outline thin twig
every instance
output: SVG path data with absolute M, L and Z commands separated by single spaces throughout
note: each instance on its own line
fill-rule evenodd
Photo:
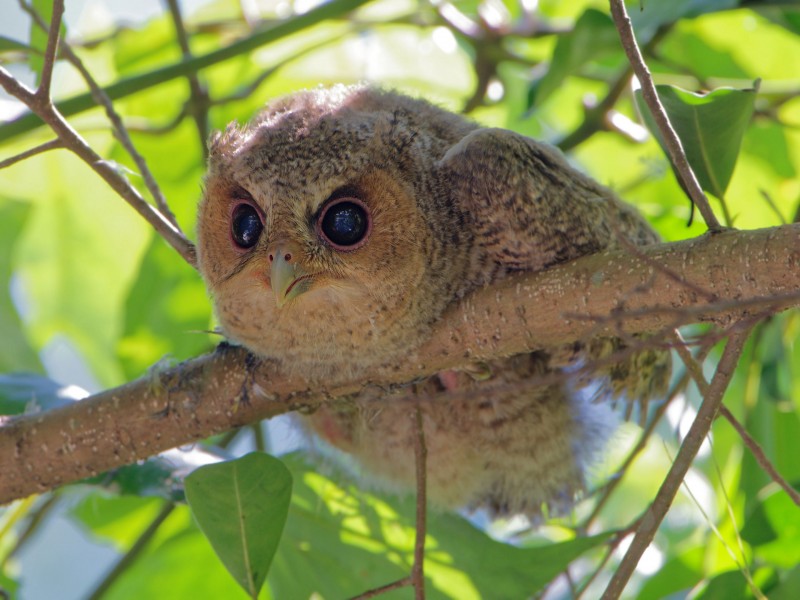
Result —
M 43 24 L 43 29 L 48 33 L 47 43 L 39 87 L 36 92 L 37 97 L 43 102 L 47 103 L 51 102 L 51 96 L 50 91 L 53 71 L 56 59 L 56 53 L 58 49 L 61 24 L 64 11 L 64 0 L 54 0 L 52 7 L 52 15 L 50 24 L 48 29 L 47 25 Z M 20 1 L 24 8 L 24 2 Z
M 60 46 L 63 55 L 81 75 L 88 86 L 96 103 L 103 107 L 109 120 L 111 121 L 113 133 L 133 160 L 160 212 L 180 232 L 180 228 L 163 194 L 155 180 L 144 158 L 136 149 L 119 115 L 116 111 L 111 100 L 102 88 L 96 81 L 80 59 L 66 42 L 62 40 Z M 20 0 L 21 6 L 41 28 L 46 29 L 46 25 L 39 14 L 22 0 Z
M 764 451 L 755 439 L 749 434 L 741 423 L 736 418 L 725 406 L 720 406 L 720 414 L 725 417 L 741 437 L 745 445 L 751 452 L 759 465 L 772 479 L 776 483 L 785 491 L 796 505 L 800 508 L 800 493 L 791 486 L 777 470 L 768 458 Z
M 25 527 L 19 534 L 16 540 L 6 556 L 6 560 L 10 559 L 16 556 L 25 545 L 39 529 L 45 519 L 52 511 L 59 501 L 62 496 L 52 493 L 45 496 L 45 500 L 34 509 L 30 511 L 30 517 Z M 0 563 L 0 570 L 4 566 Z
M 415 589 L 415 600 L 425 600 L 424 566 L 425 541 L 427 529 L 427 471 L 426 464 L 427 456 L 422 413 L 419 404 L 416 404 L 413 416 L 415 423 L 416 435 L 414 441 L 415 468 L 416 480 L 416 530 L 414 552 L 414 563 L 411 574 L 412 583 Z
M 411 572 L 408 576 L 385 585 L 368 590 L 350 600 L 365 600 L 379 596 L 386 592 L 408 586 L 413 586 L 415 593 L 415 600 L 425 600 L 424 573 L 424 563 L 425 541 L 427 530 L 427 470 L 426 466 L 427 454 L 424 432 L 423 417 L 419 402 L 415 402 L 414 410 L 411 416 L 414 422 L 414 429 L 416 433 L 414 440 L 415 471 L 416 483 L 416 519 L 414 553 L 414 560 Z
M 411 585 L 412 585 L 412 580 L 410 574 L 409 576 L 379 587 L 371 589 L 357 596 L 351 598 L 351 600 L 365 600 L 376 597 L 390 591 Z
M 671 403 L 683 389 L 688 379 L 688 375 L 684 375 L 677 383 L 664 402 L 657 409 L 649 423 L 643 430 L 635 447 L 631 450 L 623 463 L 616 473 L 602 489 L 601 495 L 597 500 L 590 514 L 579 527 L 579 531 L 587 532 L 589 528 L 609 499 L 615 489 L 621 482 L 624 475 L 636 458 L 645 448 L 650 437 Z
M 160 527 L 173 511 L 176 505 L 172 502 L 165 502 L 161 509 L 154 519 L 137 539 L 131 547 L 120 559 L 108 573 L 99 583 L 88 598 L 88 600 L 100 600 L 116 581 L 130 566 L 142 552 L 145 548 L 149 541 L 153 538 Z
M 194 246 L 177 227 L 172 224 L 164 215 L 153 206 L 149 204 L 121 173 L 113 163 L 105 160 L 92 149 L 89 145 L 71 126 L 50 102 L 43 106 L 38 100 L 33 91 L 18 81 L 4 68 L 0 65 L 0 85 L 12 96 L 20 100 L 47 124 L 64 144 L 65 148 L 75 153 L 97 173 L 121 196 L 151 224 L 162 237 L 192 266 L 196 266 L 196 256 Z
M 779 473 L 757 441 L 749 434 L 745 428 L 723 404 L 720 408 L 720 414 L 726 418 L 742 439 L 746 447 L 750 450 L 760 467 L 786 492 L 796 505 L 800 507 L 800 494 Z M 677 343 L 675 348 L 694 380 L 701 394 L 705 395 L 708 390 L 708 385 L 703 374 L 701 366 L 684 345 Z
M 185 74 L 190 86 L 189 112 L 195 122 L 204 156 L 204 161 L 207 157 L 207 140 L 209 136 L 209 124 L 208 120 L 209 98 L 208 91 L 201 83 L 196 71 L 190 71 Z M 188 36 L 184 24 L 179 5 L 177 0 L 165 0 L 174 24 L 177 38 L 184 60 L 190 60 L 193 56 L 189 45 Z
M 189 71 L 203 69 L 227 60 L 247 53 L 266 44 L 271 43 L 328 19 L 342 18 L 346 14 L 370 0 L 330 0 L 310 10 L 287 19 L 262 22 L 267 26 L 248 36 L 216 49 L 206 54 L 196 56 L 189 60 L 184 60 L 122 79 L 107 86 L 105 90 L 110 99 L 115 100 L 183 76 Z M 31 111 L 7 123 L 0 124 L 0 141 L 6 140 L 42 125 L 40 116 Z M 59 102 L 59 113 L 65 116 L 70 116 L 94 107 L 96 103 L 90 93 L 84 93 Z
M 659 98 L 651 75 L 636 41 L 630 19 L 623 0 L 609 0 L 613 20 L 619 33 L 623 48 L 641 85 L 644 98 L 662 135 L 668 154 L 692 201 L 698 208 L 710 231 L 717 232 L 723 229 L 716 217 L 687 159 L 680 140 L 671 125 Z
M 11 157 L 0 162 L 0 169 L 6 168 L 16 163 L 31 157 L 48 151 L 65 147 L 61 139 L 55 139 L 39 145 L 33 148 Z
M 603 600 L 615 599 L 619 597 L 669 509 L 694 459 L 711 427 L 723 397 L 734 371 L 751 327 L 750 325 L 732 334 L 719 361 L 715 374 L 696 416 L 663 483 L 653 502 L 644 514 L 640 525 L 629 548 L 602 595 Z

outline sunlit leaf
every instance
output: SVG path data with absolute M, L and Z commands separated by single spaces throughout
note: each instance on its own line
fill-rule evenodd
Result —
M 740 0 L 672 0 L 668 2 L 664 2 L 657 0 L 640 0 L 635 3 L 629 2 L 628 11 L 640 44 L 644 44 L 653 37 L 660 27 L 673 23 L 685 17 L 693 17 L 712 12 L 735 8 L 739 5 Z
M 749 518 L 742 531 L 742 539 L 755 547 L 756 554 L 770 563 L 786 568 L 790 568 L 800 564 L 800 546 L 796 543 L 800 536 L 800 510 L 783 490 L 773 493 L 760 504 Z
M 769 596 L 771 600 L 796 600 L 800 595 L 800 565 L 794 567 L 786 578 L 777 586 L 770 590 Z
M 185 479 L 185 488 L 187 500 L 201 529 L 228 570 L 251 598 L 256 598 L 265 580 L 284 527 L 291 497 L 292 476 L 282 462 L 264 453 L 251 453 L 242 458 L 199 468 Z
M 24 198 L 31 204 L 31 213 L 15 247 L 14 265 L 24 297 L 30 298 L 26 323 L 28 337 L 36 349 L 56 346 L 60 350 L 77 353 L 95 378 L 104 385 L 120 384 L 123 379 L 115 352 L 124 300 L 132 278 L 137 274 L 141 255 L 154 231 L 88 167 L 71 154 L 52 152 L 25 161 L 0 172 L 0 185 L 7 193 Z M 91 137 L 99 148 L 103 147 L 104 137 L 95 135 Z M 64 383 L 88 384 L 67 378 Z
M 103 596 L 103 600 L 129 600 L 133 598 L 163 598 L 186 599 L 216 598 L 228 600 L 235 600 L 246 596 L 234 581 L 209 546 L 208 542 L 196 527 L 186 527 L 182 532 L 171 537 L 143 556 L 121 574 L 118 582 Z M 258 596 L 262 599 L 270 598 L 269 594 L 263 593 Z M 187 507 L 177 507 L 176 513 Z
M 15 266 L 13 258 L 17 242 L 30 213 L 30 205 L 18 202 L 8 201 L 0 204 L 0 341 L 0 371 L 15 371 L 20 370 L 37 371 L 41 369 L 39 360 L 29 343 L 17 313 L 17 309 L 9 293 Z
M 124 330 L 117 347 L 125 371 L 130 378 L 140 376 L 152 365 L 167 355 L 177 360 L 183 360 L 210 350 L 212 344 L 203 332 L 209 329 L 211 311 L 205 287 L 197 272 L 178 256 L 175 251 L 160 238 L 154 238 L 142 261 L 137 279 L 131 289 L 125 305 Z
M 383 498 L 350 488 L 344 488 L 311 469 L 298 454 L 283 458 L 294 474 L 295 492 L 283 542 L 279 548 L 268 580 L 274 594 L 280 598 L 308 598 L 316 593 L 328 598 L 349 597 L 407 575 L 412 561 L 414 540 L 415 504 L 413 498 Z M 429 598 L 436 599 L 525 598 L 533 595 L 562 571 L 573 560 L 589 549 L 605 543 L 611 533 L 532 548 L 523 548 L 494 540 L 459 515 L 430 511 L 427 533 L 425 570 Z M 390 599 L 408 598 L 408 590 L 401 590 L 385 596 Z
M 703 578 L 703 560 L 705 549 L 702 545 L 698 546 L 680 554 L 667 561 L 656 574 L 649 578 L 637 595 L 638 600 L 658 600 L 675 593 L 694 587 Z
M 719 198 L 723 198 L 734 169 L 744 133 L 752 118 L 756 93 L 755 89 L 742 90 L 723 88 L 703 95 L 690 92 L 668 85 L 658 85 L 657 92 L 673 128 L 680 139 L 688 160 L 695 173 L 702 188 Z M 637 103 L 648 127 L 663 145 L 661 135 L 644 101 L 641 90 L 637 90 L 635 95 Z
M 580 16 L 571 32 L 559 37 L 548 69 L 545 75 L 531 87 L 529 96 L 530 106 L 539 106 L 560 86 L 564 79 L 575 74 L 587 62 L 601 58 L 613 52 L 621 52 L 618 35 L 609 15 L 594 9 L 589 9 Z
M 85 495 L 68 513 L 94 535 L 104 540 L 112 541 L 118 549 L 125 550 L 133 544 L 158 514 L 164 505 L 164 501 L 156 498 L 150 498 L 127 495 L 120 496 L 101 491 L 96 491 Z
M 28 52 L 34 50 L 34 49 L 27 45 L 23 43 L 8 37 L 0 35 L 0 52 L 11 51 L 21 51 Z

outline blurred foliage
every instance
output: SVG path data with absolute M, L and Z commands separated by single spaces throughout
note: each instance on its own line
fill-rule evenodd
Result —
M 373 0 L 352 14 L 324 20 L 292 16 L 305 2 L 212 0 L 184 15 L 194 57 L 207 61 L 197 74 L 210 102 L 192 99 L 170 13 L 132 24 L 113 21 L 98 0 L 68 22 L 68 37 L 96 80 L 114 92 L 116 107 L 190 238 L 202 185 L 204 148 L 193 115 L 206 116 L 212 129 L 250 118 L 266 100 L 306 87 L 337 82 L 373 81 L 469 114 L 483 125 L 504 127 L 562 145 L 573 162 L 637 206 L 667 241 L 703 234 L 700 218 L 688 227 L 690 208 L 657 141 L 647 135 L 627 81 L 627 64 L 604 1 L 468 1 L 451 4 L 408 0 Z M 137 377 L 166 356 L 182 360 L 211 349 L 217 341 L 209 301 L 200 278 L 84 164 L 65 151 L 50 151 L 0 170 L 0 341 L 0 406 L 6 414 L 42 409 L 79 397 L 74 390 L 96 391 Z M 800 218 L 800 11 L 790 3 L 737 0 L 643 1 L 628 6 L 656 84 L 700 94 L 722 88 L 743 89 L 762 79 L 748 118 L 732 113 L 742 138 L 739 156 L 725 156 L 727 186 L 713 205 L 739 228 L 769 227 Z M 12 598 L 34 598 L 26 590 L 37 577 L 54 581 L 61 598 L 85 598 L 105 575 L 75 552 L 63 557 L 65 568 L 86 571 L 83 587 L 68 589 L 58 583 L 65 573 L 37 570 L 44 546 L 52 544 L 58 514 L 80 524 L 87 537 L 132 559 L 113 579 L 104 598 L 244 597 L 182 505 L 173 505 L 174 483 L 193 461 L 195 449 L 185 449 L 186 460 L 157 458 L 55 493 L 54 500 L 0 508 L 0 588 Z M 686 480 L 686 484 L 626 592 L 629 597 L 751 598 L 761 594 L 784 599 L 800 598 L 800 510 L 771 482 L 727 422 L 719 422 Z M 431 598 L 523 598 L 535 594 L 571 563 L 570 576 L 550 586 L 547 598 L 570 597 L 603 559 L 610 532 L 626 528 L 654 497 L 700 398 L 692 386 L 672 406 L 595 520 L 589 538 L 581 528 L 600 496 L 592 493 L 569 515 L 532 530 L 517 522 L 493 524 L 446 514 L 431 514 L 426 570 Z M 324 477 L 292 455 L 285 460 L 296 480 L 288 520 L 261 598 L 342 598 L 406 575 L 413 549 L 413 502 L 359 491 L 340 477 Z M 800 317 L 795 310 L 763 322 L 752 337 L 726 397 L 726 405 L 742 421 L 786 479 L 800 487 Z M 118 164 L 146 196 L 141 177 L 108 128 L 102 109 L 85 109 L 87 87 L 75 70 L 59 61 L 54 72 L 54 97 L 72 112 L 70 122 L 103 157 Z M 33 85 L 45 38 L 33 27 L 0 35 L 0 62 Z M 0 161 L 53 138 L 35 119 L 15 120 L 13 102 L 0 102 Z M 614 474 L 642 433 L 639 425 L 625 423 L 593 478 L 598 489 Z M 616 551 L 584 597 L 597 597 L 620 555 Z M 253 445 L 240 434 L 229 453 L 246 454 Z M 12 1 L 0 6 L 0 23 L 21 11 Z M 337 0 L 324 7 L 332 13 L 359 3 Z M 716 162 L 720 139 L 707 146 Z M 269 442 L 280 453 L 280 435 Z M 264 35 L 275 24 L 286 29 Z M 386 597 L 408 597 L 407 589 Z

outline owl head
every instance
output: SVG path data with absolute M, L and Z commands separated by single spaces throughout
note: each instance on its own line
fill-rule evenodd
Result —
M 198 265 L 211 293 L 223 334 L 261 356 L 279 359 L 288 370 L 314 378 L 336 374 L 353 375 L 378 364 L 389 364 L 421 342 L 428 327 L 461 290 L 470 237 L 462 215 L 437 174 L 436 160 L 475 126 L 427 103 L 367 87 L 339 87 L 300 93 L 270 105 L 246 126 L 232 125 L 211 138 L 208 173 L 198 219 Z

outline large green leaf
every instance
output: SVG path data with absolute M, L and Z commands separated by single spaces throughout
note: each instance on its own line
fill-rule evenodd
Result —
M 306 464 L 300 455 L 283 457 L 295 476 L 295 492 L 283 542 L 279 548 L 269 578 L 273 593 L 277 598 L 308 598 L 317 595 L 327 598 L 350 597 L 408 574 L 413 558 L 415 504 L 413 499 L 382 498 L 351 487 L 344 487 L 321 475 Z M 431 511 L 428 522 L 425 569 L 428 597 L 434 599 L 524 598 L 534 595 L 584 552 L 603 543 L 611 534 L 576 539 L 534 548 L 523 548 L 494 540 L 461 516 Z M 385 595 L 387 599 L 408 597 L 408 590 L 401 590 Z
M 20 370 L 37 371 L 42 369 L 39 360 L 28 341 L 9 291 L 14 270 L 13 258 L 18 238 L 29 216 L 30 206 L 24 203 L 11 201 L 0 204 L 0 341 L 0 371 L 15 371 Z
M 588 9 L 580 16 L 571 32 L 558 37 L 551 62 L 545 75 L 532 86 L 529 96 L 531 106 L 540 106 L 562 83 L 568 77 L 574 74 L 589 61 L 596 60 L 614 52 L 621 52 L 617 32 L 610 17 L 606 13 L 593 9 Z
M 265 580 L 284 527 L 291 497 L 292 476 L 280 460 L 263 453 L 251 453 L 239 459 L 201 467 L 185 479 L 186 496 L 198 524 L 225 566 L 246 592 L 255 600 Z
M 776 491 L 759 504 L 748 520 L 741 532 L 743 540 L 754 546 L 756 555 L 769 563 L 786 568 L 792 568 L 800 563 L 800 546 L 797 542 L 800 537 L 800 510 L 784 491 Z
M 707 13 L 732 9 L 739 5 L 740 0 L 671 0 L 667 2 L 658 0 L 628 0 L 628 11 L 640 45 L 646 43 L 657 31 L 659 27 L 676 22 L 680 19 L 694 17 Z
M 800 565 L 797 565 L 778 586 L 770 590 L 769 596 L 771 600 L 795 600 L 800 597 Z
M 139 269 L 138 277 L 129 294 L 125 306 L 124 331 L 116 348 L 128 378 L 138 377 L 149 367 L 166 355 L 181 361 L 209 350 L 212 345 L 204 331 L 209 329 L 211 310 L 205 288 L 197 272 L 184 261 L 160 238 L 153 238 Z
M 744 133 L 752 118 L 756 93 L 756 89 L 744 89 L 721 88 L 706 94 L 697 94 L 669 85 L 658 85 L 657 91 L 672 126 L 680 139 L 689 162 L 695 173 L 702 188 L 719 198 L 723 198 L 735 166 Z M 662 137 L 643 99 L 641 90 L 637 90 L 635 95 L 638 106 L 648 127 L 664 147 Z
M 153 235 L 152 229 L 87 166 L 69 152 L 49 152 L 21 162 L 0 172 L 0 189 L 9 196 L 23 198 L 30 203 L 32 209 L 14 249 L 14 272 L 26 301 L 26 335 L 35 349 L 52 348 L 59 352 L 81 355 L 76 359 L 88 367 L 101 385 L 115 385 L 123 381 L 115 349 L 122 323 L 122 310 L 125 296 L 138 269 L 144 248 Z M 70 378 L 73 368 L 68 372 L 53 375 L 66 383 L 78 383 L 87 388 L 98 384 Z M 107 139 L 106 134 L 93 134 L 89 138 L 102 153 Z

